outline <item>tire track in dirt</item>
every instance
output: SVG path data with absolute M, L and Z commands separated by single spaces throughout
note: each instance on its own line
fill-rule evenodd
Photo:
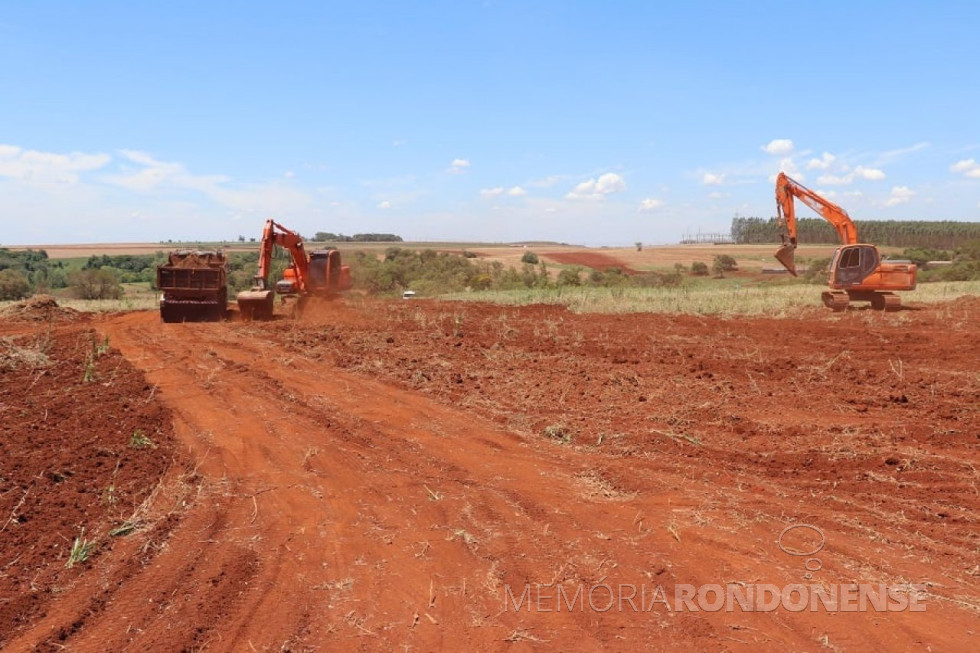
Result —
M 162 546 L 151 568 L 115 590 L 109 608 L 87 620 L 65 642 L 79 650 L 251 650 L 497 648 L 539 644 L 562 650 L 773 647 L 814 648 L 822 639 L 845 648 L 920 642 L 952 650 L 974 621 L 970 613 L 950 604 L 930 606 L 930 613 L 683 613 L 554 609 L 554 597 L 544 602 L 552 611 L 506 608 L 506 587 L 518 598 L 526 584 L 567 587 L 628 584 L 660 586 L 672 597 L 675 583 L 800 582 L 799 560 L 779 557 L 773 542 L 789 517 L 807 517 L 833 524 L 835 508 L 814 502 L 805 485 L 781 484 L 774 490 L 733 452 L 694 449 L 672 442 L 673 454 L 648 451 L 620 459 L 504 431 L 477 413 L 344 370 L 284 346 L 277 325 L 206 324 L 162 325 L 152 312 L 109 317 L 99 326 L 156 387 L 175 415 L 175 433 L 197 464 L 195 475 L 182 480 L 195 494 L 183 507 L 182 521 Z M 872 559 L 921 579 L 923 565 L 883 542 L 870 549 L 858 534 L 835 534 L 825 568 L 833 582 L 845 582 Z M 27 648 L 63 626 L 64 614 L 54 611 L 18 642 Z

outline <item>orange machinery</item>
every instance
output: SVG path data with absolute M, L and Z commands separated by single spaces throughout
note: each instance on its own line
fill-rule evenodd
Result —
M 835 251 L 831 264 L 829 283 L 830 290 L 821 293 L 825 306 L 837 311 L 845 310 L 851 301 L 868 301 L 876 310 L 899 310 L 902 299 L 892 291 L 915 290 L 917 266 L 909 262 L 885 262 L 874 245 L 859 243 L 856 227 L 847 212 L 781 172 L 776 179 L 776 200 L 782 245 L 774 255 L 795 277 L 795 250 L 797 246 L 797 232 L 794 200 L 798 199 L 815 211 L 834 226 L 843 244 Z
M 281 295 L 284 301 L 287 297 L 296 297 L 300 308 L 310 297 L 333 298 L 351 287 L 350 267 L 341 264 L 340 252 L 335 249 L 315 250 L 308 255 L 301 236 L 269 218 L 265 224 L 259 253 L 258 270 L 251 289 L 238 294 L 237 302 L 243 318 L 265 320 L 272 319 L 275 293 Z M 291 265 L 284 270 L 283 278 L 276 282 L 274 289 L 268 286 L 268 278 L 271 268 L 273 253 L 276 246 L 282 247 L 290 253 Z

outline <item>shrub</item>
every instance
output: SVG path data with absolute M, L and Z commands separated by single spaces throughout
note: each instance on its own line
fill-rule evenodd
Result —
M 533 265 L 537 265 L 539 262 L 539 258 L 534 252 L 530 251 L 526 251 L 523 255 L 521 259 L 521 263 L 527 263 Z
M 566 268 L 561 270 L 558 275 L 556 282 L 557 286 L 581 286 L 580 269 L 581 268 L 575 267 L 573 268 Z
M 951 259 L 950 253 L 943 250 L 928 248 L 906 248 L 903 252 L 901 258 L 908 259 L 920 267 L 930 261 L 947 261 Z
M 830 265 L 832 261 L 832 257 L 825 257 L 812 260 L 806 262 L 806 271 L 802 277 L 808 282 L 819 283 L 825 283 L 828 281 Z
M 691 274 L 694 276 L 707 276 L 709 273 L 709 269 L 706 263 L 698 261 L 692 263 L 691 268 Z
M 0 300 L 18 300 L 27 297 L 30 293 L 30 286 L 27 277 L 19 272 L 8 269 L 0 270 Z
M 69 284 L 73 295 L 80 299 L 119 299 L 123 294 L 123 289 L 116 274 L 108 269 L 84 269 L 73 272 L 69 277 Z
M 732 257 L 728 255 L 718 255 L 714 257 L 713 265 L 713 269 L 718 270 L 722 272 L 737 271 L 738 267 L 736 260 Z

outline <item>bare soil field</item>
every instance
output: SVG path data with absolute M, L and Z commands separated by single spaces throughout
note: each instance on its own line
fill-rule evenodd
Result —
M 610 268 L 620 268 L 624 274 L 635 274 L 636 270 L 632 269 L 628 264 L 612 255 L 605 253 L 593 251 L 583 251 L 581 252 L 554 252 L 547 255 L 548 259 L 564 265 L 574 265 L 583 266 L 599 270 L 606 270 Z
M 489 650 L 972 650 L 980 612 L 980 489 L 980 298 L 963 299 L 893 312 L 807 310 L 789 319 L 575 314 L 556 306 L 507 307 L 459 302 L 350 300 L 318 307 L 301 318 L 264 323 L 162 324 L 155 311 L 89 316 L 17 310 L 0 315 L 3 453 L 0 481 L 0 647 L 6 650 L 148 651 Z M 744 609 L 675 602 L 683 588 L 874 584 L 907 589 L 905 609 Z M 87 560 L 66 569 L 68 550 L 83 526 L 97 544 Z M 137 429 L 155 446 L 131 447 Z M 108 534 L 129 522 L 125 535 Z

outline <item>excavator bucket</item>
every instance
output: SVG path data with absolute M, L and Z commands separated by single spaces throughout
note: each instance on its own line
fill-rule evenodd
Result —
M 781 246 L 775 253 L 775 257 L 793 276 L 797 276 L 797 273 L 795 265 L 795 244 L 787 243 Z
M 237 297 L 237 302 L 242 319 L 247 321 L 256 320 L 271 320 L 273 317 L 274 291 L 270 289 L 251 289 L 253 290 L 240 292 Z

